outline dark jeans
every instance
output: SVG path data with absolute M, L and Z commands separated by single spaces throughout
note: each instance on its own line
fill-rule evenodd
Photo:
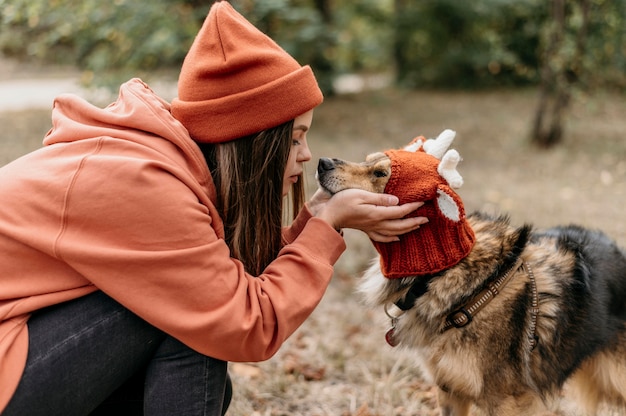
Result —
M 1 416 L 142 415 L 196 415 L 211 416 L 224 414 L 230 402 L 232 391 L 226 362 L 201 355 L 147 323 L 100 291 L 84 297 L 37 311 L 29 321 L 29 350 L 25 371 L 16 392 Z

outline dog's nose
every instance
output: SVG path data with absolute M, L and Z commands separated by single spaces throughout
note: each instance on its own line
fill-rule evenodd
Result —
M 318 164 L 318 169 L 317 167 L 318 172 L 321 172 L 333 170 L 335 167 L 335 163 L 329 158 L 328 158 L 322 157 L 324 158 L 320 158 Z

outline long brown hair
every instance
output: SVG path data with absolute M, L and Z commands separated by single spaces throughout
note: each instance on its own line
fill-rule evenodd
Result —
M 199 144 L 211 171 L 217 192 L 217 208 L 221 213 L 225 228 L 225 239 L 231 251 L 231 255 L 241 261 L 249 273 L 259 275 L 277 255 L 283 244 L 281 236 L 284 214 L 288 207 L 294 218 L 304 204 L 304 187 L 301 179 L 292 187 L 290 204 L 285 206 L 282 194 L 284 173 L 292 144 L 293 120 L 277 127 L 235 140 L 218 144 Z

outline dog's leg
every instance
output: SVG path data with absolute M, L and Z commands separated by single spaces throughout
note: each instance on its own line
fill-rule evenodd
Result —
M 568 381 L 565 387 L 566 395 L 573 400 L 582 415 L 595 415 L 600 401 L 601 394 L 598 383 L 595 381 L 594 366 L 588 362 L 585 362 Z
M 601 403 L 605 402 L 618 407 L 623 410 L 626 406 L 626 363 L 624 359 L 624 349 L 619 343 L 617 346 L 597 354 L 586 360 L 567 382 L 565 389 L 568 397 L 574 401 L 581 414 L 586 415 L 595 415 Z
M 465 416 L 469 415 L 469 411 L 471 403 L 466 399 L 462 398 L 458 396 L 444 391 L 440 388 L 438 388 L 438 401 L 442 416 Z
M 557 416 L 548 409 L 541 399 L 530 392 L 525 392 L 507 396 L 503 398 L 494 396 L 489 399 L 486 405 L 487 414 L 490 416 Z

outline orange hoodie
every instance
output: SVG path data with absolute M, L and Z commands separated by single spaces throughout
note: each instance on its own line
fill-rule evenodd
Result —
M 44 140 L 44 147 L 0 168 L 0 368 L 0 411 L 5 407 L 16 388 L 26 361 L 28 344 L 27 321 L 31 311 L 79 297 L 100 289 L 136 314 L 201 353 L 228 361 L 258 361 L 270 358 L 317 306 L 331 279 L 334 264 L 345 248 L 344 239 L 330 226 L 304 209 L 285 234 L 287 244 L 260 277 L 248 275 L 240 262 L 232 258 L 223 239 L 223 224 L 214 207 L 215 190 L 202 154 L 183 126 L 171 116 L 169 104 L 157 97 L 142 81 L 135 79 L 121 86 L 119 100 L 102 110 L 73 95 L 60 95 L 53 105 L 53 127 Z

